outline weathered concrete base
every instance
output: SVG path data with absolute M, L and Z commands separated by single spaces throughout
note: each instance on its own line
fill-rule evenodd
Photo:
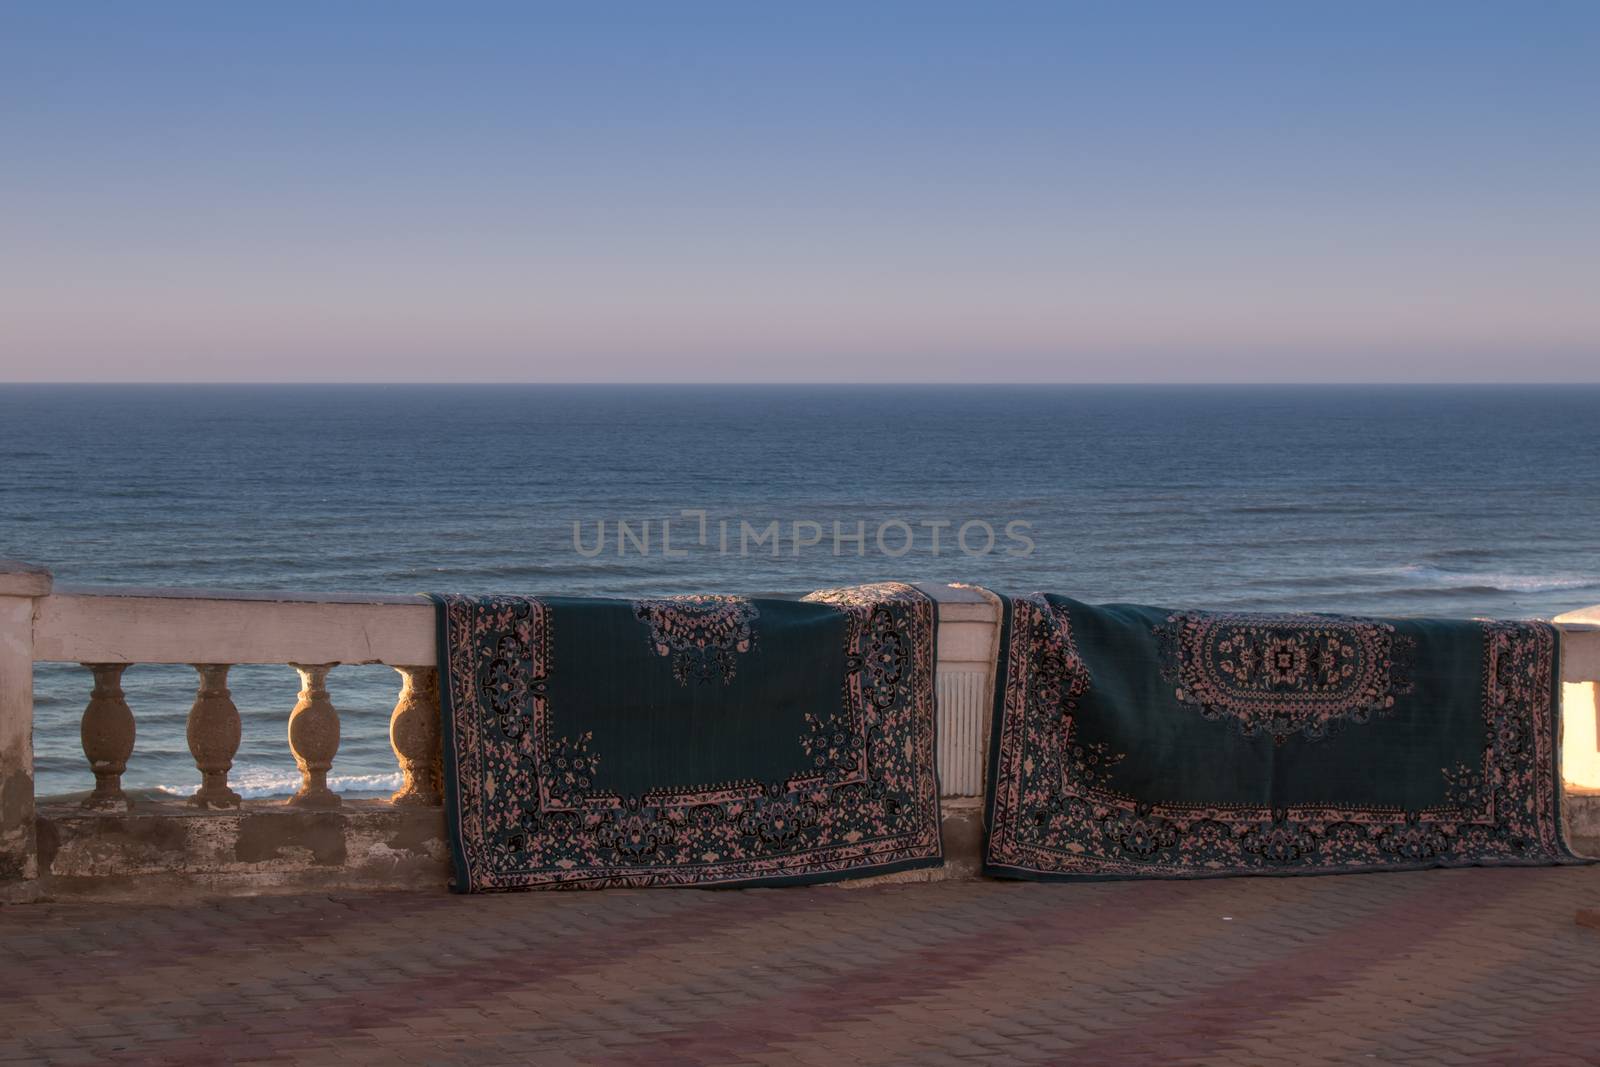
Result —
M 442 808 L 394 804 L 379 800 L 347 800 L 336 810 L 316 811 L 286 804 L 283 798 L 245 801 L 237 811 L 205 811 L 174 798 L 140 795 L 129 814 L 86 812 L 73 797 L 44 802 L 39 809 L 38 827 L 40 879 L 12 900 L 75 896 L 99 899 L 169 899 L 174 896 L 241 895 L 321 889 L 388 889 L 444 892 L 451 872 Z M 982 838 L 981 803 L 976 797 L 943 799 L 945 867 L 828 884 L 846 887 L 888 883 L 938 881 L 976 877 Z
M 831 887 L 848 889 L 890 884 L 920 883 L 977 879 L 980 873 L 983 836 L 983 800 L 975 797 L 947 797 L 940 800 L 942 819 L 942 843 L 945 862 L 942 867 L 922 868 L 873 877 L 826 883 Z
M 36 889 L 43 896 L 90 895 L 99 898 L 165 899 L 174 894 L 231 895 L 333 888 L 445 889 L 449 874 L 449 855 L 440 807 L 395 806 L 381 800 L 348 800 L 336 810 L 312 810 L 286 804 L 283 799 L 246 800 L 237 811 L 204 811 L 179 800 L 139 797 L 131 813 L 110 815 L 85 811 L 74 803 L 45 803 L 39 807 L 38 832 L 40 878 Z
M 288 805 L 281 799 L 247 801 L 235 812 L 197 810 L 178 799 L 140 796 L 129 814 L 85 812 L 72 797 L 41 804 L 38 818 L 39 878 L 7 896 L 11 900 L 77 896 L 98 899 L 170 899 L 176 896 L 244 895 L 324 889 L 384 889 L 445 892 L 450 864 L 441 807 L 395 805 L 379 800 L 346 800 L 338 810 L 316 811 Z M 981 799 L 945 798 L 942 802 L 945 866 L 828 884 L 843 889 L 890 884 L 974 879 L 978 877 L 983 836 Z M 1600 857 L 1600 793 L 1568 793 L 1564 809 L 1570 844 L 1581 854 Z
M 1600 859 L 1600 791 L 1578 790 L 1567 792 L 1564 797 L 1563 820 L 1569 844 L 1578 854 Z

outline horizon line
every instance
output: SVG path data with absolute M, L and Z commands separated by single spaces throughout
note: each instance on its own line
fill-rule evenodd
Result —
M 1176 387 L 1193 388 L 1276 388 L 1291 387 L 1328 388 L 1501 387 L 1560 388 L 1600 386 L 1600 380 L 1486 380 L 1448 381 L 1426 380 L 1382 381 L 1367 380 L 1351 381 L 1326 380 L 1310 381 L 1208 380 L 1187 379 L 1155 381 L 1047 380 L 984 381 L 947 380 L 910 382 L 894 379 L 803 381 L 648 380 L 630 381 L 577 381 L 517 379 L 398 379 L 394 380 L 346 379 L 243 380 L 207 379 L 107 380 L 100 381 L 0 379 L 0 388 L 11 386 L 94 387 L 235 386 L 239 387 L 324 386 L 408 387 L 417 386 L 499 387 L 516 386 L 604 388 L 656 387 L 671 388 L 781 388 L 834 387 L 976 388 L 1059 387 L 1146 388 Z

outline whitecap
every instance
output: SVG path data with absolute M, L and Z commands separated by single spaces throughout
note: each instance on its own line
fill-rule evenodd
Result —
M 245 799 L 255 799 L 290 795 L 297 791 L 301 783 L 300 775 L 296 772 L 267 769 L 241 768 L 230 773 L 229 785 Z M 402 783 L 402 775 L 396 771 L 391 773 L 344 775 L 331 775 L 328 780 L 329 787 L 335 792 L 350 797 L 386 795 L 399 789 Z M 177 796 L 186 796 L 193 793 L 197 783 L 185 784 L 158 784 L 155 789 Z
M 1452 571 L 1425 564 L 1411 564 L 1405 566 L 1386 569 L 1377 573 L 1407 577 L 1439 589 L 1481 589 L 1499 592 L 1539 592 L 1600 587 L 1600 576 L 1588 575 L 1569 572 L 1535 575 L 1500 572 L 1480 572 Z

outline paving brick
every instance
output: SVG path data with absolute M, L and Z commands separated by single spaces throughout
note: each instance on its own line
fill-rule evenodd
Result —
M 1583 1063 L 1600 1047 L 1600 936 L 1572 920 L 1600 897 L 1600 868 L 1429 872 L 1358 877 L 1043 885 L 985 882 L 909 885 L 853 890 L 657 891 L 464 897 L 384 893 L 238 899 L 183 905 L 48 903 L 0 909 L 0 1062 L 457 1064 L 894 1063 Z

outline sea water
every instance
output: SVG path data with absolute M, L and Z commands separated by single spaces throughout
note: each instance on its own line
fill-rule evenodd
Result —
M 1045 589 L 1085 599 L 1206 608 L 1407 614 L 1546 616 L 1600 600 L 1600 387 L 1164 387 L 24 386 L 0 386 L 0 554 L 49 566 L 59 583 L 374 592 L 487 591 L 635 596 L 698 591 L 796 591 L 867 580 L 976 581 L 1010 593 Z M 190 792 L 198 779 L 183 738 L 195 678 L 189 667 L 133 665 L 124 678 L 139 734 L 125 784 Z M 237 666 L 229 678 L 245 727 L 232 781 L 246 796 L 285 792 L 297 782 L 284 731 L 299 683 L 289 667 Z M 397 783 L 385 725 L 399 681 L 386 667 L 339 667 L 328 680 L 345 725 L 332 783 L 351 793 L 384 791 Z M 36 682 L 37 789 L 44 794 L 84 789 L 92 782 L 77 737 L 90 675 L 74 665 L 40 665 Z

